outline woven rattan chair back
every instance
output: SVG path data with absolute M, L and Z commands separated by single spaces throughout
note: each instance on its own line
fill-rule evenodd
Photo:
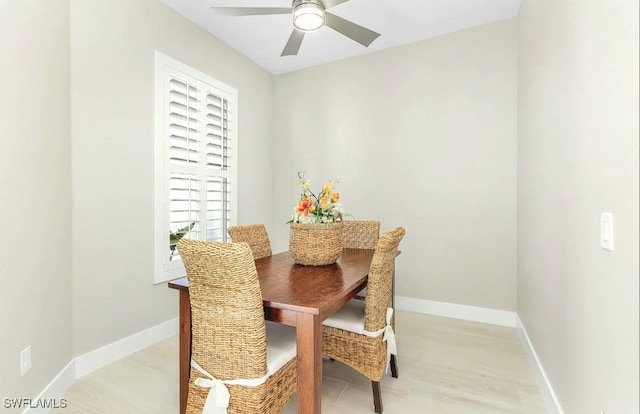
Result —
M 375 249 L 377 243 L 379 239 L 380 225 L 380 221 L 354 220 L 343 220 L 343 248 L 370 249 Z
M 187 271 L 191 310 L 192 335 L 191 356 L 193 361 L 218 380 L 237 380 L 262 378 L 267 374 L 267 339 L 261 290 L 253 256 L 248 243 L 214 243 L 183 239 L 177 245 Z M 227 410 L 228 414 L 277 414 L 281 412 L 296 391 L 296 358 L 293 358 L 266 379 L 261 385 L 247 386 L 239 384 L 227 385 L 230 396 L 229 406 Z M 210 389 L 199 385 L 196 380 L 203 375 L 192 366 L 190 375 L 186 414 L 201 414 Z
M 394 270 L 395 258 L 398 253 L 398 247 L 405 233 L 405 228 L 399 227 L 394 230 L 384 233 L 378 241 L 370 267 L 367 288 L 367 293 L 365 299 L 365 329 L 369 331 L 376 331 L 382 328 L 386 325 L 386 309 L 392 307 L 392 286 L 394 274 Z
M 192 333 L 192 358 L 217 379 L 224 380 L 243 378 L 257 378 L 266 374 L 266 334 L 261 291 L 253 257 L 247 243 L 214 243 L 187 239 L 183 239 L 177 244 L 187 272 L 191 309 Z
M 234 243 L 241 242 L 248 243 L 253 254 L 254 260 L 272 255 L 271 245 L 266 228 L 263 224 L 253 224 L 251 225 L 233 226 L 228 228 L 228 232 Z

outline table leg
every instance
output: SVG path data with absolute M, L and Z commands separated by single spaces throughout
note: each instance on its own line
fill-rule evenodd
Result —
M 297 316 L 296 328 L 297 336 L 297 367 L 298 399 L 298 414 L 321 414 L 322 360 L 322 322 L 319 315 L 300 313 Z
M 179 383 L 180 413 L 183 414 L 186 412 L 188 389 L 188 385 L 190 373 L 191 345 L 191 322 L 190 303 L 189 292 L 181 289 L 179 297 Z

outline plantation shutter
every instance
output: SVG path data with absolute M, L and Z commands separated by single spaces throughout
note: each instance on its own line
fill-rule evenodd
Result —
M 233 125 L 233 101 L 234 95 L 199 79 L 177 71 L 170 71 L 165 74 L 164 137 L 165 192 L 166 230 L 164 238 L 163 271 L 166 280 L 184 276 L 184 268 L 176 245 L 181 237 L 211 241 L 228 242 L 227 228 L 233 223 L 234 196 L 235 183 Z

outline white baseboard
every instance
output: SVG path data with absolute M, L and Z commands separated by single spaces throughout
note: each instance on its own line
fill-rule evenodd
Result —
M 74 370 L 74 359 L 66 365 L 35 399 L 31 400 L 31 404 L 29 404 L 32 408 L 28 408 L 23 411 L 23 414 L 28 413 L 32 414 L 39 413 L 49 413 L 51 408 L 56 407 L 62 408 L 66 404 L 61 399 L 61 397 L 71 386 L 76 378 Z
M 517 328 L 523 344 L 525 348 L 526 356 L 538 387 L 541 392 L 548 414 L 564 414 L 564 413 L 541 363 L 530 340 L 526 330 L 518 315 L 517 320 Z
M 107 345 L 79 356 L 75 358 L 75 377 L 79 378 L 97 369 L 105 366 L 176 334 L 178 331 L 178 317 L 129 336 Z
M 36 408 L 36 402 L 47 404 L 62 404 L 61 397 L 71 386 L 75 380 L 96 370 L 163 340 L 178 333 L 178 317 L 162 323 L 107 345 L 74 358 L 62 370 L 32 402 L 33 408 L 27 408 L 22 414 L 48 413 L 50 408 Z
M 511 327 L 516 327 L 516 320 L 517 314 L 514 312 L 499 310 L 463 305 L 412 298 L 408 297 L 396 296 L 395 305 L 397 309 L 402 310 L 426 314 L 445 317 L 497 325 Z

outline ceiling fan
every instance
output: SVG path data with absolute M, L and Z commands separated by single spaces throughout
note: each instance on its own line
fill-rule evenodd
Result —
M 350 0 L 293 0 L 291 8 L 267 7 L 269 8 L 255 7 L 211 7 L 215 12 L 229 16 L 273 15 L 282 14 L 292 14 L 294 28 L 282 52 L 281 56 L 297 55 L 303 39 L 306 33 L 319 29 L 325 25 L 366 47 L 370 45 L 380 34 L 350 21 L 342 18 L 326 11 L 327 9 L 343 3 Z

